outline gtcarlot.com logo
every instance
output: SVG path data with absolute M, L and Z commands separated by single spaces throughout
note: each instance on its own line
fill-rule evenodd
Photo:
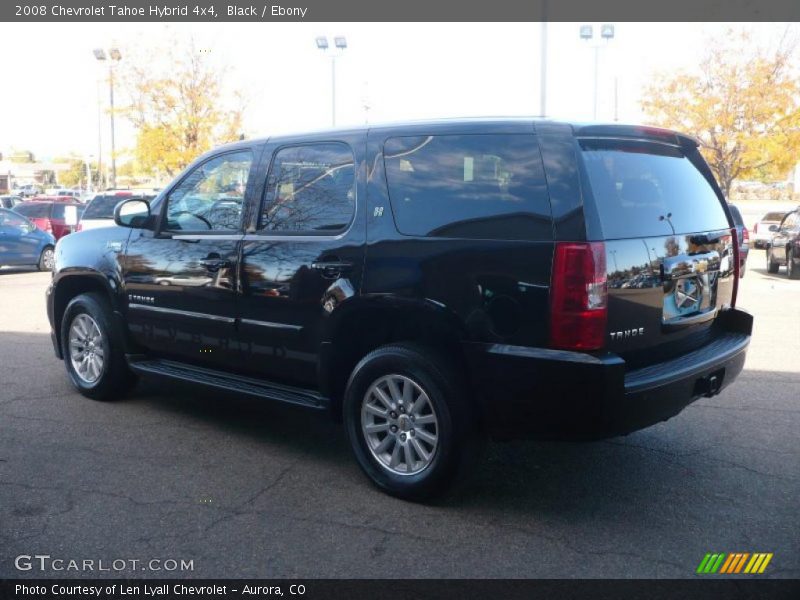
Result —
M 95 559 L 79 559 L 57 558 L 42 554 L 40 555 L 18 555 L 14 561 L 15 568 L 19 571 L 43 571 L 94 572 L 149 571 L 194 571 L 194 561 L 181 559 L 151 559 L 147 560 L 118 558 L 113 560 Z
M 773 553 L 707 553 L 697 568 L 696 573 L 701 574 L 759 574 L 763 573 L 773 557 Z

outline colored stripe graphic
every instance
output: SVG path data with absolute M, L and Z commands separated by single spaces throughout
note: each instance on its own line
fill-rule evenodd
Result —
M 697 568 L 696 573 L 701 574 L 738 574 L 742 573 L 747 574 L 762 574 L 773 557 L 773 553 L 707 553 L 703 558 Z
M 707 553 L 703 559 L 697 569 L 697 573 L 701 573 L 705 574 L 710 573 L 716 573 L 726 557 L 726 553 Z

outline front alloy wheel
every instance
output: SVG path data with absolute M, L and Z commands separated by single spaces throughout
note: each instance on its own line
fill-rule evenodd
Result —
M 105 364 L 106 343 L 97 323 L 89 314 L 79 313 L 73 320 L 69 330 L 69 349 L 72 366 L 77 376 L 86 384 L 94 384 L 102 374 Z
M 391 374 L 380 378 L 371 385 L 364 396 L 361 412 L 361 429 L 371 454 L 383 468 L 396 475 L 413 475 L 425 470 L 432 462 L 438 446 L 438 422 L 434 408 L 428 396 L 419 384 L 408 377 L 397 374 Z

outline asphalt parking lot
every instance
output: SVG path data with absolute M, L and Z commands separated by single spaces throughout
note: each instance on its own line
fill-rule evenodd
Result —
M 143 382 L 129 398 L 115 403 L 96 403 L 73 392 L 50 344 L 43 296 L 49 274 L 0 269 L 0 577 L 80 575 L 73 572 L 16 570 L 17 555 L 45 554 L 68 560 L 193 560 L 193 571 L 177 572 L 126 570 L 111 576 L 254 577 L 691 577 L 706 552 L 774 552 L 765 576 L 800 578 L 800 282 L 765 274 L 762 252 L 754 253 L 740 293 L 740 304 L 756 314 L 756 328 L 745 370 L 736 384 L 715 398 L 700 400 L 674 419 L 626 437 L 593 443 L 520 442 L 491 445 L 471 486 L 442 503 L 422 506 L 393 499 L 374 490 L 358 470 L 339 427 L 310 414 L 234 397 Z

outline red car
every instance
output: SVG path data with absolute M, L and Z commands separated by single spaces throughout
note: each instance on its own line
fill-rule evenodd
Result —
M 30 201 L 23 202 L 15 207 L 14 211 L 28 218 L 40 229 L 53 235 L 57 240 L 75 230 L 75 225 L 68 225 L 66 221 L 67 207 L 74 206 L 77 213 L 75 224 L 83 212 L 84 206 L 76 202 L 71 197 L 38 197 Z

